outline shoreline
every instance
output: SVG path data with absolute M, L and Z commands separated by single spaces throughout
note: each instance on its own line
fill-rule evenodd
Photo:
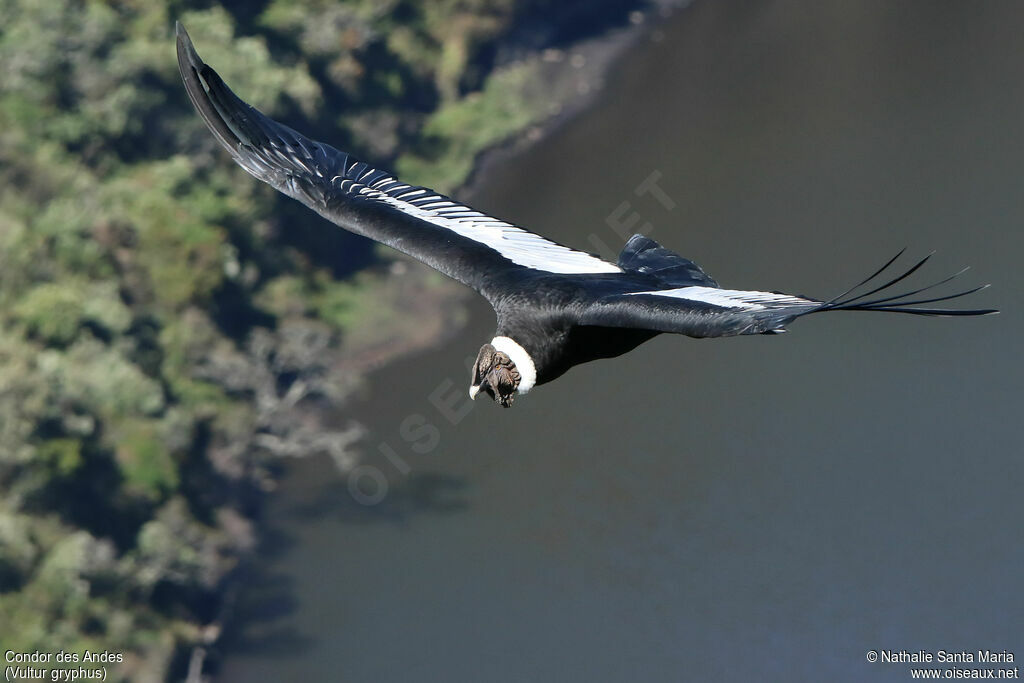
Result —
M 629 17 L 629 23 L 610 30 L 607 34 L 582 40 L 568 48 L 544 50 L 530 57 L 540 63 L 539 77 L 545 90 L 554 93 L 550 115 L 480 153 L 475 160 L 470 176 L 455 190 L 454 194 L 473 195 L 494 167 L 538 144 L 586 111 L 602 93 L 609 74 L 623 57 L 645 40 L 658 41 L 662 39 L 658 26 L 689 6 L 693 0 L 655 0 L 647 10 L 634 10 Z
M 659 40 L 659 25 L 690 5 L 690 0 L 655 0 L 648 9 L 632 11 L 628 23 L 610 30 L 605 35 L 584 39 L 566 48 L 540 50 L 512 64 L 530 63 L 537 66 L 535 87 L 552 96 L 551 113 L 478 154 L 473 161 L 471 174 L 450 194 L 454 196 L 472 196 L 497 166 L 539 144 L 583 113 L 602 95 L 607 77 L 623 57 L 646 40 Z M 357 385 L 369 375 L 399 360 L 435 347 L 459 333 L 465 324 L 463 301 L 471 295 L 461 285 L 445 280 L 445 284 L 420 298 L 425 307 L 414 307 L 415 318 L 444 321 L 448 324 L 431 325 L 433 333 L 410 340 L 395 341 L 383 353 L 379 347 L 350 349 L 345 342 L 331 353 L 345 366 L 344 375 Z M 208 639 L 190 650 L 186 683 L 217 680 L 216 670 L 231 654 L 214 651 L 227 635 L 242 625 L 232 618 L 237 602 L 250 585 L 253 562 L 260 554 L 262 541 L 258 541 L 255 548 L 242 558 L 234 571 L 235 579 L 225 586 L 222 606 L 217 621 L 202 626 Z M 384 277 L 410 285 L 422 280 L 420 271 L 433 271 L 401 254 L 393 262 L 369 267 L 368 271 L 388 270 Z M 360 463 L 359 450 L 367 433 L 363 425 L 352 421 L 346 432 L 354 436 L 346 444 L 345 453 L 330 453 L 337 471 L 343 475 Z M 336 406 L 309 407 L 316 422 L 342 415 L 353 397 L 349 390 Z M 264 482 L 264 495 L 276 495 L 276 482 L 287 470 L 308 456 L 280 459 L 275 477 Z M 267 527 L 257 516 L 253 521 L 255 534 L 260 537 Z M 214 674 L 205 670 L 212 661 Z

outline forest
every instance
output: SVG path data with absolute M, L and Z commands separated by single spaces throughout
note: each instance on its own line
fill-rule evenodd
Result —
M 551 104 L 536 84 L 537 54 L 595 28 L 581 23 L 588 4 L 550 0 L 391 0 L 228 2 L 149 2 L 130 0 L 0 0 L 0 528 L 0 642 L 13 651 L 122 652 L 111 680 L 180 680 L 195 649 L 218 640 L 240 564 L 259 542 L 259 505 L 286 458 L 325 453 L 350 466 L 358 426 L 334 420 L 366 370 L 439 338 L 459 324 L 458 287 L 326 223 L 233 166 L 193 111 L 182 89 L 174 56 L 173 25 L 182 20 L 203 56 L 243 98 L 281 121 L 440 191 L 454 191 L 468 179 L 479 153 L 549 116 Z M 605 2 L 625 14 L 632 2 Z

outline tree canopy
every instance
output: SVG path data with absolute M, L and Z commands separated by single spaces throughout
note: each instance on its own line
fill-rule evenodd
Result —
M 249 178 L 232 164 L 192 110 L 181 86 L 174 56 L 173 23 L 180 18 L 204 56 L 244 98 L 289 124 L 403 173 L 405 178 L 448 192 L 464 181 L 478 152 L 545 116 L 546 104 L 520 97 L 531 76 L 525 65 L 495 59 L 495 44 L 512 39 L 519 21 L 533 10 L 559 7 L 553 0 L 331 0 L 240 2 L 105 0 L 0 0 L 0 444 L 0 642 L 16 651 L 119 651 L 126 661 L 110 672 L 127 680 L 161 680 L 186 666 L 188 648 L 215 639 L 223 586 L 256 539 L 250 518 L 280 456 L 329 451 L 343 460 L 353 432 L 307 419 L 316 404 L 336 409 L 359 379 L 360 358 L 394 355 L 416 344 L 416 321 L 432 318 L 434 337 L 458 318 L 448 302 L 456 288 L 423 268 L 390 277 L 386 257 Z

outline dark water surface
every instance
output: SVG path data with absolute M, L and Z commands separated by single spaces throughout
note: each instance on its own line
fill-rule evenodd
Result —
M 434 393 L 461 409 L 469 379 L 463 363 L 494 330 L 487 304 L 474 302 L 469 328 L 448 346 L 376 372 L 353 416 L 369 426 L 368 463 L 389 478 L 379 505 L 359 506 L 329 461 L 309 461 L 294 467 L 268 511 L 276 540 L 238 611 L 244 626 L 229 639 L 221 680 L 469 681 L 910 680 L 908 665 L 866 662 L 867 650 L 1009 650 L 1024 660 L 1024 481 L 1021 347 L 1024 231 L 1024 2 L 806 2 L 699 2 L 663 26 L 663 40 L 643 46 L 623 62 L 595 107 L 532 151 L 500 167 L 471 200 L 478 208 L 590 250 L 623 243 L 609 223 L 628 221 L 701 264 L 724 285 L 830 296 L 864 276 L 905 245 L 917 256 L 939 248 L 928 272 L 937 278 L 970 263 L 968 281 L 995 284 L 970 303 L 1004 309 L 1003 315 L 980 319 L 927 319 L 855 313 L 813 316 L 782 336 L 702 341 L 664 335 L 622 359 L 583 365 L 504 410 L 482 402 L 455 426 L 429 397 Z M 633 191 L 654 173 L 667 198 Z

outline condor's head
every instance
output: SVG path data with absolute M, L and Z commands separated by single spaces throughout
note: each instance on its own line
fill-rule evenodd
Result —
M 480 392 L 486 393 L 503 407 L 510 407 L 517 393 L 525 394 L 532 388 L 536 379 L 536 369 L 530 356 L 519 344 L 507 337 L 499 336 L 481 347 L 476 360 L 473 366 L 469 391 L 470 398 L 475 399 Z

